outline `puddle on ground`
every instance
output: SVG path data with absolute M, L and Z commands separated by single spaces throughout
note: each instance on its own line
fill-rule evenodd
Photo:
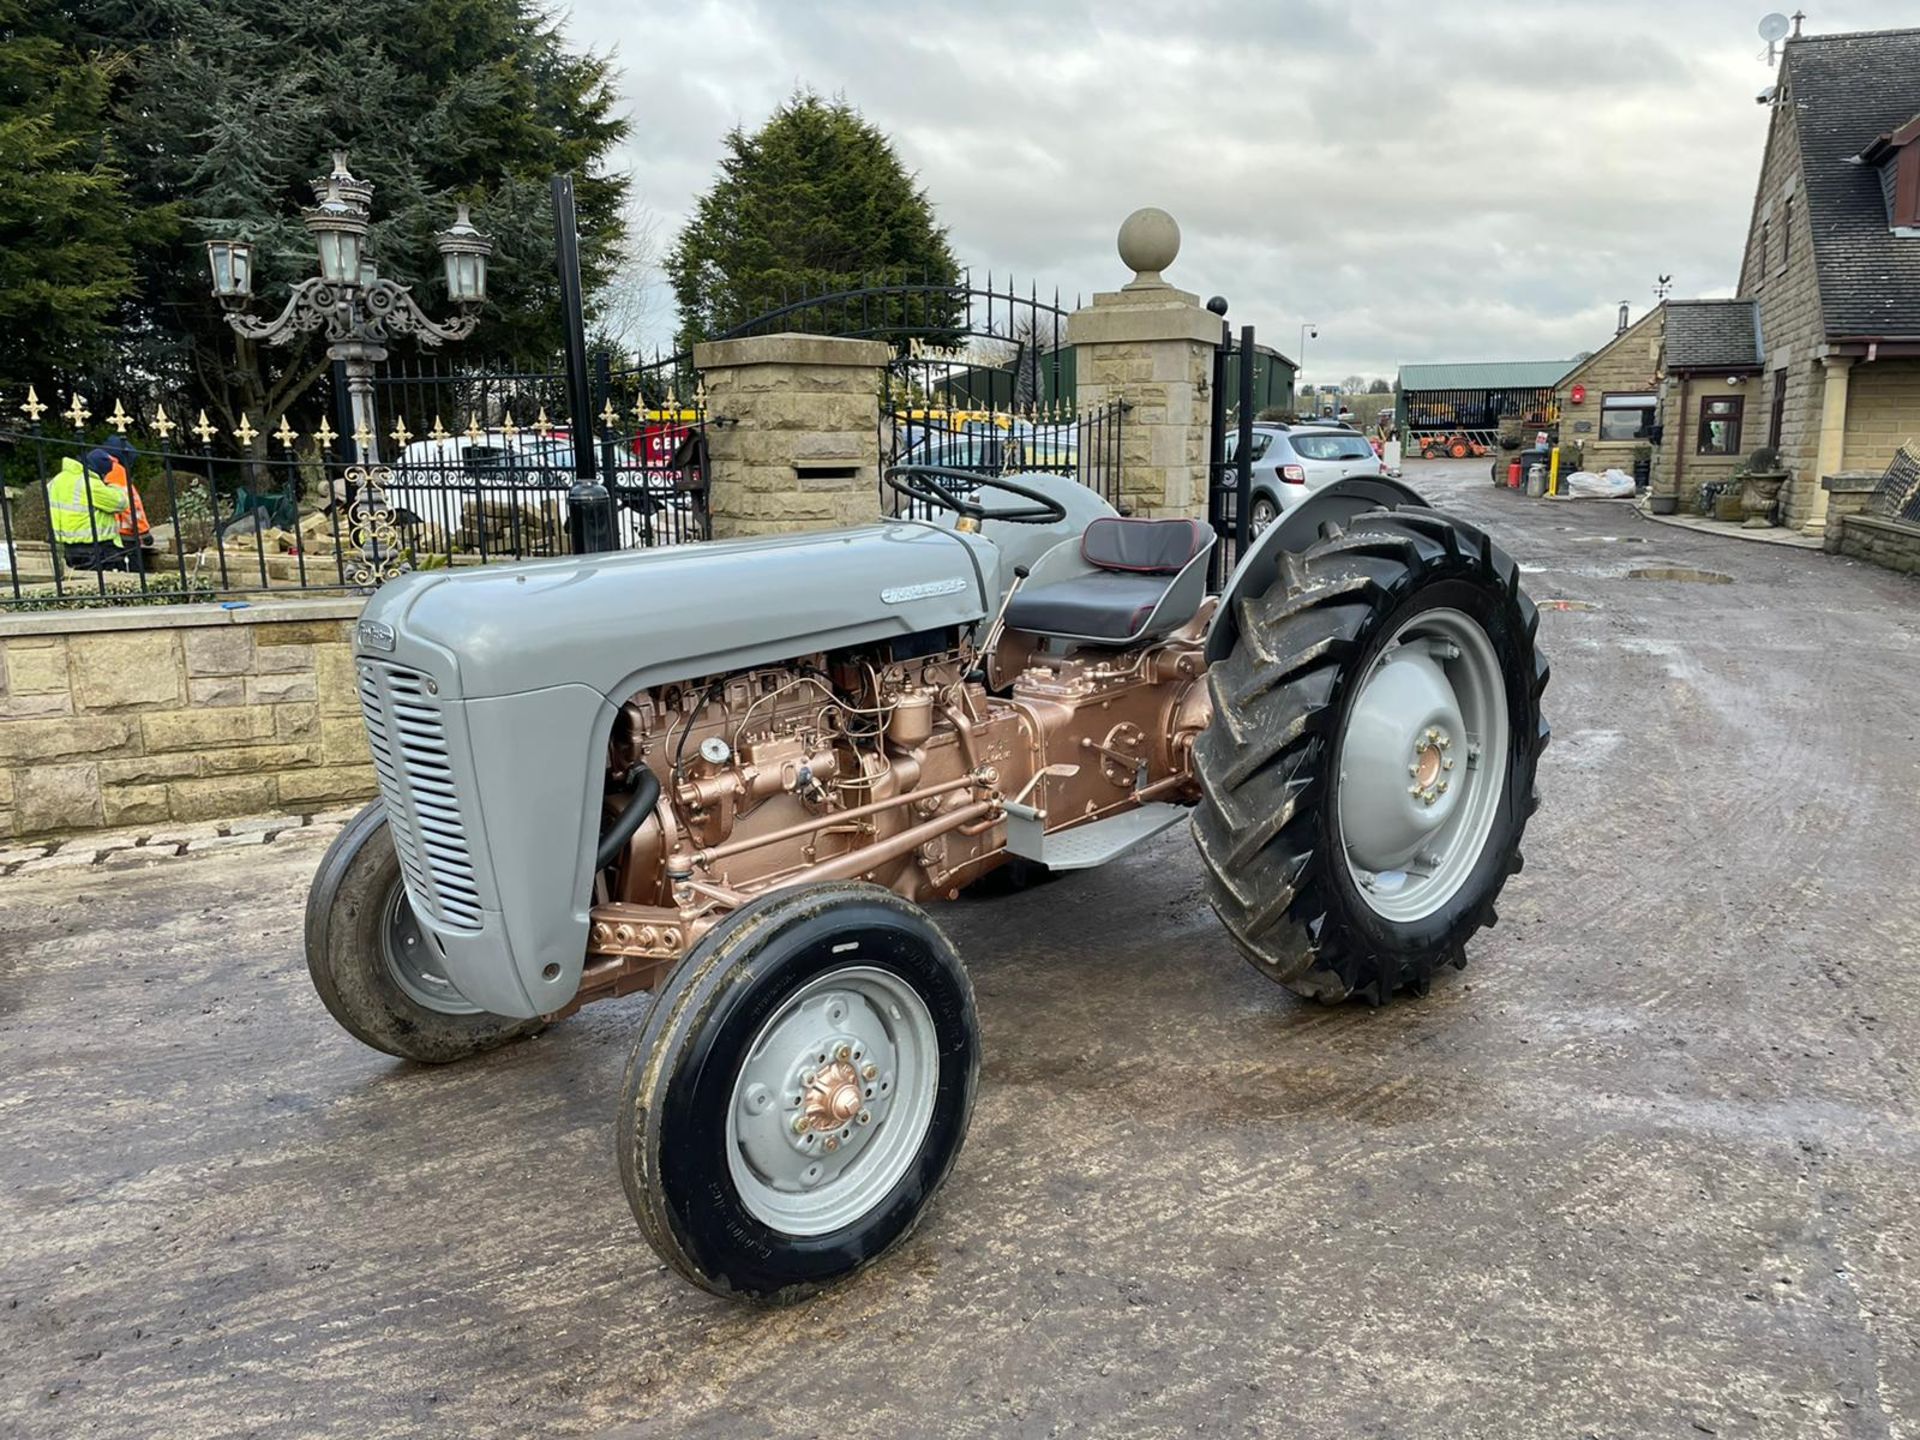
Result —
M 1573 543 L 1598 544 L 1608 545 L 1615 544 L 1648 544 L 1648 538 L 1640 536 L 1589 535 L 1574 537 Z
M 1561 598 L 1548 598 L 1537 601 L 1537 609 L 1544 610 L 1594 612 L 1602 609 L 1598 604 L 1582 600 Z
M 1658 566 L 1634 568 L 1627 570 L 1625 579 L 1636 580 L 1720 584 L 1733 583 L 1733 577 L 1723 573 L 1685 567 Z

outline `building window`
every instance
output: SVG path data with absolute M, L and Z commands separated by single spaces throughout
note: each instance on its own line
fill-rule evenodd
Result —
M 1731 456 L 1739 453 L 1744 398 L 1735 396 L 1703 399 L 1700 410 L 1697 453 L 1703 455 Z
M 1767 272 L 1768 262 L 1770 221 L 1762 221 L 1758 237 L 1758 258 L 1757 273 L 1759 280 L 1763 282 Z
M 1791 235 L 1793 212 L 1793 198 L 1790 194 L 1784 200 L 1782 240 L 1779 249 L 1778 270 L 1783 273 L 1787 270 L 1789 253 L 1791 248 Z
M 1603 398 L 1598 439 L 1602 441 L 1630 441 L 1646 439 L 1656 421 L 1658 403 L 1656 395 L 1649 393 L 1606 394 Z
M 1767 444 L 1777 452 L 1781 442 L 1783 427 L 1786 396 L 1787 370 L 1782 368 L 1775 371 Z

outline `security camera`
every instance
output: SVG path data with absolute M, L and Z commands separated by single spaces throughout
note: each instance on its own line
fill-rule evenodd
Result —
M 1772 103 L 1778 92 L 1778 85 L 1770 85 L 1756 95 L 1755 104 L 1766 105 Z

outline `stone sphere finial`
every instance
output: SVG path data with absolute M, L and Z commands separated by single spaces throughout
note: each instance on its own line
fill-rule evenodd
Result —
M 1136 272 L 1130 286 L 1157 285 L 1164 284 L 1161 272 L 1172 264 L 1180 248 L 1180 231 L 1177 223 L 1169 213 L 1157 207 L 1145 207 L 1135 211 L 1123 222 L 1118 235 L 1118 250 L 1123 263 Z

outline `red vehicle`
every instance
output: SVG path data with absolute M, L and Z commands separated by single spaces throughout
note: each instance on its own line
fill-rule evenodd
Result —
M 700 433 L 697 411 L 685 409 L 647 409 L 641 428 L 632 438 L 632 451 L 645 471 L 650 483 L 667 483 L 678 489 L 697 488 L 701 482 L 701 468 L 692 454 L 688 453 L 689 442 L 697 443 Z
M 1464 432 L 1423 434 L 1415 437 L 1421 459 L 1431 459 L 1444 457 L 1458 459 L 1484 457 L 1491 452 L 1487 444 Z

